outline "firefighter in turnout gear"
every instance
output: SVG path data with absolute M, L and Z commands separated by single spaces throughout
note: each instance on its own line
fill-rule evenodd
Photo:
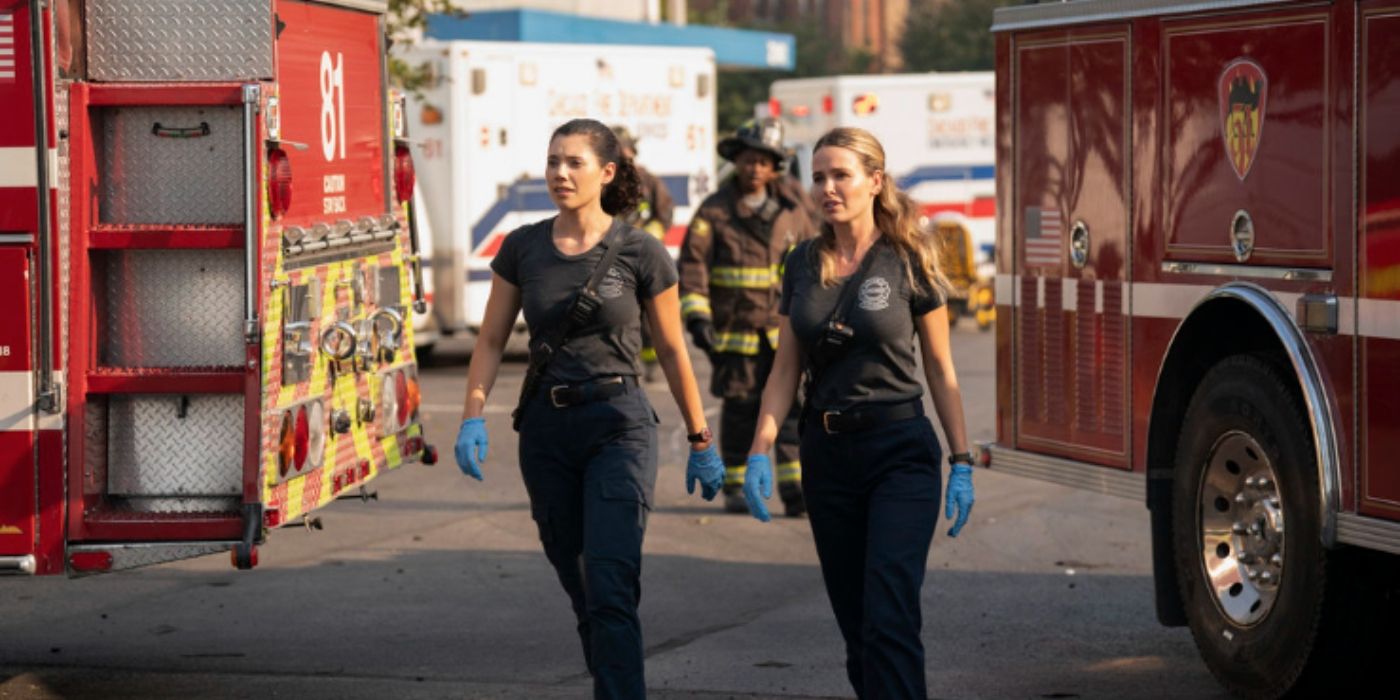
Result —
M 763 387 L 770 370 L 778 337 L 781 278 L 785 255 L 799 242 L 817 234 L 811 220 L 793 190 L 779 186 L 785 157 L 781 124 L 774 119 L 746 123 L 716 147 L 720 155 L 734 164 L 736 173 L 701 203 L 689 226 L 679 257 L 681 309 L 694 344 L 708 355 L 712 365 L 711 393 L 722 400 L 720 448 L 726 467 L 724 490 L 726 511 L 746 512 L 742 489 L 748 449 L 755 428 Z M 800 406 L 794 405 L 775 445 L 779 491 L 789 517 L 805 513 L 801 491 L 801 469 L 798 455 Z
M 624 125 L 613 125 L 611 129 L 617 137 L 623 156 L 633 161 L 639 177 L 641 186 L 641 198 L 636 207 L 626 218 L 626 223 L 644 231 L 663 242 L 673 220 L 674 202 L 666 187 L 657 176 L 636 163 L 637 151 L 635 136 Z M 642 323 L 642 349 L 640 355 L 642 363 L 644 380 L 649 383 L 655 380 L 659 364 L 655 348 L 652 344 L 648 324 Z

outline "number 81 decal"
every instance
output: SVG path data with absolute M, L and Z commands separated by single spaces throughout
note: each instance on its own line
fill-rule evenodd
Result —
M 333 62 L 330 52 L 323 51 L 320 64 L 320 86 L 322 99 L 321 118 L 321 144 L 323 148 L 323 154 L 327 161 L 333 161 L 336 157 L 345 158 L 344 76 L 342 54 L 337 51 Z

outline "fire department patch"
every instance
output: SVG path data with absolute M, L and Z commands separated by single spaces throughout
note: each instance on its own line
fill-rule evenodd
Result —
M 1222 133 L 1226 154 L 1233 169 L 1241 181 L 1246 178 L 1254 162 L 1262 134 L 1266 106 L 1267 78 L 1262 67 L 1250 59 L 1240 58 L 1226 66 L 1219 81 L 1219 96 L 1222 124 Z

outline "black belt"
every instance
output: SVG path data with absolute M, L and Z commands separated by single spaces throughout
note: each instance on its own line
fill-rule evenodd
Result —
M 924 415 L 924 406 L 921 398 L 894 404 L 862 404 L 844 411 L 820 411 L 816 413 L 824 430 L 829 434 L 858 432 L 893 422 Z
M 614 397 L 625 393 L 629 386 L 636 386 L 636 378 L 631 376 L 613 376 L 581 383 L 552 385 L 548 390 L 549 400 L 554 407 L 563 408 Z

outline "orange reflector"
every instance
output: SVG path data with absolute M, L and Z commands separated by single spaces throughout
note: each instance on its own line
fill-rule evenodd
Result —
M 281 425 L 278 448 L 278 468 L 280 476 L 286 477 L 294 459 L 295 445 L 295 437 L 293 423 L 293 418 L 291 412 L 284 412 Z
M 87 572 L 103 572 L 110 571 L 113 565 L 113 557 L 110 552 L 102 551 L 73 552 L 69 557 L 69 567 L 76 571 Z

